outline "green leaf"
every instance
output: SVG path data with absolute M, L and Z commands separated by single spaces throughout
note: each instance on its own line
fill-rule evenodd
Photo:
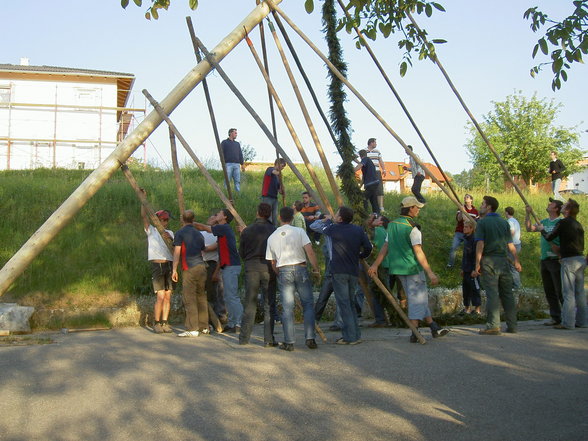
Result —
M 539 49 L 539 44 L 536 44 L 534 47 L 532 54 L 532 58 L 536 58 L 535 57 Z
M 557 58 L 552 64 L 552 69 L 553 73 L 558 73 L 561 69 L 563 65 L 563 59 L 561 58 Z
M 443 39 L 434 39 L 431 41 L 435 44 L 442 44 L 447 43 L 447 41 Z
M 121 0 L 121 7 L 124 9 L 128 6 L 129 2 L 129 0 Z
M 304 4 L 306 12 L 309 14 L 313 12 L 314 8 L 314 4 L 313 0 L 305 0 L 305 4 Z
M 431 4 L 426 4 L 425 8 L 425 12 L 427 16 L 427 17 L 431 17 L 431 16 L 433 12 Z
M 189 6 L 191 10 L 196 10 L 198 6 L 198 0 L 189 0 Z
M 152 9 L 151 7 L 151 12 L 152 16 L 156 21 L 159 17 L 157 10 L 154 6 Z
M 402 62 L 400 66 L 400 76 L 403 77 L 405 76 L 408 67 L 406 62 Z
M 568 73 L 564 70 L 563 70 L 559 73 L 561 73 L 561 76 L 564 82 L 566 82 L 568 77 L 567 74 Z
M 134 4 L 135 2 L 136 6 L 140 6 L 138 7 L 142 6 L 142 0 L 134 0 Z M 128 1 L 127 2 L 128 4 Z
M 149 11 L 145 13 L 145 17 L 147 20 L 151 20 L 151 15 Z
M 432 2 L 433 7 L 438 10 L 442 12 L 444 12 L 446 11 L 442 5 L 438 3 L 434 2 Z
M 543 54 L 546 55 L 548 54 L 548 48 L 547 43 L 544 38 L 541 38 L 538 42 L 540 47 Z

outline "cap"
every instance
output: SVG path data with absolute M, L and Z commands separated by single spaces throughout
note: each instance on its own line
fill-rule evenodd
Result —
M 561 209 L 562 205 L 563 207 L 563 202 L 561 200 L 555 199 L 551 197 L 549 198 L 549 202 L 555 202 L 557 206 Z
M 411 196 L 404 198 L 401 203 L 402 207 L 406 208 L 414 206 L 420 208 L 424 207 L 425 204 L 418 201 L 416 197 L 412 196 Z
M 170 219 L 170 215 L 168 211 L 166 210 L 160 210 L 155 213 L 155 214 L 158 218 L 162 220 L 166 220 Z

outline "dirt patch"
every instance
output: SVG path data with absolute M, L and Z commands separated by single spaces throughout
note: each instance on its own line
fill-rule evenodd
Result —
M 0 337 L 0 347 L 7 346 L 20 346 L 39 345 L 50 344 L 55 343 L 53 339 L 47 336 L 8 336 L 4 337 Z

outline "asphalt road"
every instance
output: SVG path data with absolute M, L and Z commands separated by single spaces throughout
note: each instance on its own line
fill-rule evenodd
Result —
M 331 343 L 319 344 L 319 350 L 309 350 L 303 345 L 301 325 L 297 325 L 298 343 L 294 352 L 262 348 L 260 337 L 262 329 L 256 325 L 254 344 L 239 347 L 235 335 L 216 335 L 185 339 L 170 335 L 156 335 L 141 327 L 98 332 L 51 334 L 55 344 L 0 348 L 0 441 L 33 440 L 201 440 L 214 441 L 313 440 L 542 441 L 588 441 L 588 329 L 557 331 L 536 322 L 521 322 L 517 335 L 478 336 L 475 328 L 457 327 L 446 338 L 431 340 L 427 331 L 427 345 L 409 344 L 407 330 L 363 328 L 363 344 L 351 347 L 332 344 L 338 333 L 326 333 Z

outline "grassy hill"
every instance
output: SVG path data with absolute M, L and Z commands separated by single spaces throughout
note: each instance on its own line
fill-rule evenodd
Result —
M 150 270 L 146 262 L 146 240 L 140 216 L 140 204 L 122 173 L 116 173 L 17 280 L 1 300 L 46 307 L 91 306 L 111 306 L 127 302 L 129 298 L 151 293 Z M 0 265 L 4 265 L 8 260 L 88 175 L 89 171 L 40 169 L 32 171 L 0 171 L 0 196 L 3 219 L 0 229 Z M 440 277 L 442 286 L 455 287 L 460 284 L 459 268 L 446 269 L 446 261 L 455 225 L 455 207 L 442 193 L 428 196 L 428 203 L 417 220 L 423 225 L 424 249 L 434 270 Z M 170 229 L 177 230 L 180 226 L 175 185 L 172 171 L 133 171 L 138 183 L 148 191 L 148 198 L 156 209 L 169 209 L 175 217 L 170 223 Z M 183 171 L 186 206 L 196 212 L 197 220 L 204 221 L 208 215 L 223 206 L 201 175 L 196 169 L 188 169 Z M 524 271 L 522 278 L 525 287 L 539 287 L 539 234 L 523 233 L 521 259 Z M 253 220 L 263 173 L 257 172 L 246 172 L 243 180 L 241 193 L 236 199 L 236 208 L 247 224 Z M 500 211 L 511 204 L 516 210 L 515 216 L 523 226 L 524 206 L 516 193 L 508 192 L 496 195 L 500 203 Z M 284 175 L 288 204 L 298 199 L 303 188 L 291 171 L 287 170 Z M 537 213 L 543 217 L 548 195 L 541 194 L 527 196 Z M 403 195 L 391 193 L 385 196 L 385 205 L 391 217 L 395 214 Z M 473 192 L 475 205 L 479 206 L 483 192 Z M 222 182 L 222 173 L 211 171 L 218 183 Z M 587 221 L 585 212 L 581 212 L 579 219 L 584 225 Z M 586 209 L 584 196 L 578 199 L 582 209 Z

